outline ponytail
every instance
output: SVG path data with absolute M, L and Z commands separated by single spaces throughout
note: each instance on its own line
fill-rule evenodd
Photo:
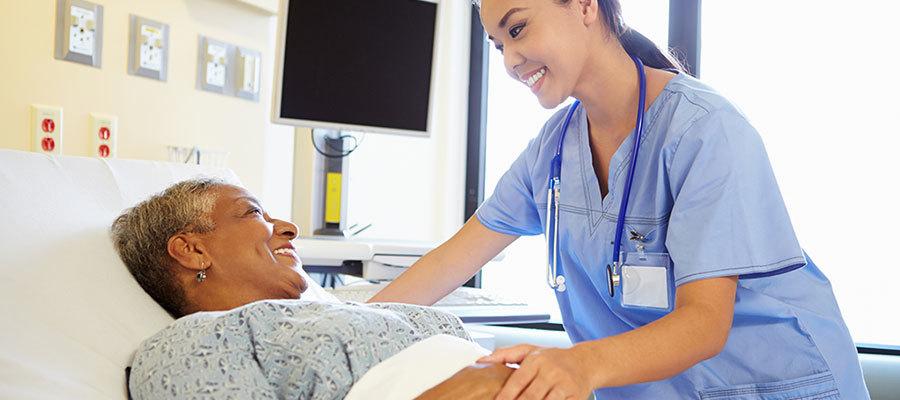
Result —
M 685 72 L 684 66 L 671 54 L 667 52 L 663 52 L 654 42 L 637 31 L 631 28 L 625 27 L 624 32 L 619 35 L 619 40 L 623 47 L 627 53 L 636 56 L 647 66 L 658 69 L 673 70 L 680 72 Z
M 619 0 L 597 0 L 599 7 L 612 34 L 616 36 L 626 52 L 631 55 L 637 56 L 645 65 L 653 68 L 673 70 L 680 72 L 686 71 L 682 63 L 677 60 L 674 55 L 663 51 L 652 41 L 637 31 L 628 27 L 623 21 L 621 5 Z M 556 1 L 566 3 L 571 0 Z

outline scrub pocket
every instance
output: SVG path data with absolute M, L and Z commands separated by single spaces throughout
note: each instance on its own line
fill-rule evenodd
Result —
M 776 382 L 756 384 L 751 384 L 720 388 L 715 388 L 699 391 L 699 398 L 703 400 L 840 400 L 841 398 L 831 372 L 825 372 L 804 377 Z

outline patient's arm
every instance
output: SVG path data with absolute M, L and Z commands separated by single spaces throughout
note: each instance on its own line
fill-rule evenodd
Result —
M 456 400 L 475 399 L 492 399 L 499 393 L 507 379 L 515 370 L 503 364 L 475 364 L 464 368 L 451 377 L 417 397 L 416 400 L 435 400 L 452 399 Z

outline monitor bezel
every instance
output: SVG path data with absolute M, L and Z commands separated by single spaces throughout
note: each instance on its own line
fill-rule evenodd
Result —
M 436 4 L 435 13 L 434 42 L 432 48 L 431 78 L 429 84 L 429 95 L 426 120 L 426 127 L 424 131 L 351 124 L 345 124 L 323 121 L 289 118 L 281 117 L 282 86 L 286 32 L 286 26 L 290 0 L 283 0 L 280 5 L 277 30 L 277 43 L 275 57 L 275 71 L 273 92 L 272 123 L 315 129 L 326 129 L 342 131 L 353 131 L 357 132 L 390 134 L 423 137 L 430 137 L 433 128 L 437 82 L 438 48 L 439 39 L 441 35 L 440 29 L 441 9 L 441 4 L 439 0 L 416 0 Z

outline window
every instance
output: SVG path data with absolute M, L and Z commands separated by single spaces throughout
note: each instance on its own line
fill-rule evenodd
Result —
M 900 138 L 896 123 L 900 77 L 892 69 L 900 63 L 897 41 L 900 31 L 895 17 L 900 14 L 900 4 L 875 0 L 859 0 L 851 4 L 811 0 L 751 0 L 702 2 L 702 79 L 736 103 L 762 135 L 801 244 L 831 282 L 849 329 L 857 343 L 900 345 L 900 321 L 897 317 L 900 293 L 895 287 L 900 280 L 900 264 L 892 254 L 895 229 L 900 223 L 896 208 L 896 188 L 900 173 L 896 161 Z
M 497 182 L 531 139 L 537 135 L 545 122 L 555 111 L 543 109 L 525 85 L 513 79 L 506 73 L 502 55 L 491 47 L 489 59 L 485 164 L 485 199 L 492 194 Z M 528 300 L 531 305 L 548 311 L 555 322 L 560 320 L 559 311 L 553 291 L 546 285 L 546 254 L 544 238 L 540 235 L 520 238 L 505 250 L 505 257 L 502 261 L 490 263 L 483 269 L 482 287 Z M 639 2 L 624 2 L 623 11 L 626 22 L 665 49 L 667 43 L 668 31 L 668 0 L 643 0 Z M 568 101 L 559 107 L 568 106 Z

